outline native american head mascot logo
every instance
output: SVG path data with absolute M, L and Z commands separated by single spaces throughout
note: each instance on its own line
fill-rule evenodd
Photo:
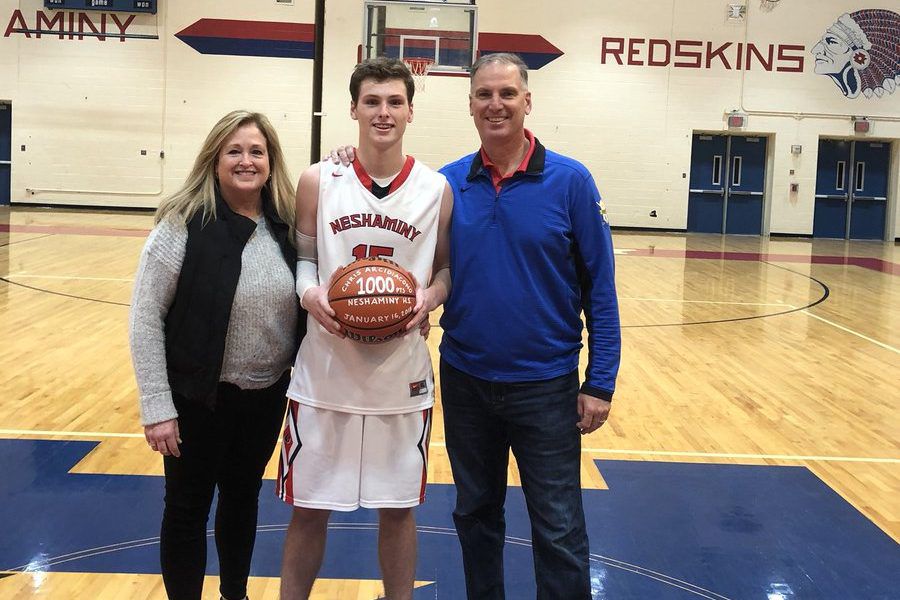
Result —
M 855 98 L 862 92 L 867 98 L 878 97 L 893 93 L 900 84 L 900 15 L 892 11 L 880 9 L 866 9 L 855 12 L 843 14 L 827 31 L 811 51 L 815 58 L 815 73 L 830 76 L 844 95 L 849 98 Z

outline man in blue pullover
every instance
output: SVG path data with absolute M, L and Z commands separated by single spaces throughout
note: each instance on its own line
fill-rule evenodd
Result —
M 580 436 L 602 427 L 610 411 L 621 346 L 612 242 L 604 206 L 590 173 L 581 163 L 546 149 L 523 124 L 531 109 L 527 67 L 516 54 L 492 54 L 481 57 L 471 70 L 470 111 L 482 143 L 480 150 L 442 168 L 454 192 L 451 240 L 452 289 L 441 319 L 444 334 L 441 346 L 441 395 L 448 453 L 457 490 L 457 504 L 453 515 L 463 554 L 469 600 L 503 599 L 504 506 L 510 448 L 516 457 L 531 521 L 538 600 L 590 600 L 589 552 L 580 484 Z M 588 364 L 583 385 L 577 371 L 582 340 L 582 310 L 588 334 Z

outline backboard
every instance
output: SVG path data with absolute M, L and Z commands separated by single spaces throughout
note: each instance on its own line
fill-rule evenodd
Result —
M 477 34 L 477 8 L 474 4 L 459 2 L 433 2 L 389 0 L 366 0 L 364 11 L 364 27 L 362 49 L 362 58 L 381 56 L 403 59 L 411 57 L 433 59 L 432 73 L 467 73 L 475 57 Z

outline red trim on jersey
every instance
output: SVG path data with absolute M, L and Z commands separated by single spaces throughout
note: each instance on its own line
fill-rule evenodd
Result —
M 415 161 L 414 157 L 408 155 L 403 167 L 400 172 L 391 183 L 389 189 L 389 194 L 399 189 L 408 178 L 414 165 Z
M 483 165 L 489 170 L 495 190 L 499 192 L 501 188 L 502 182 L 513 177 L 517 172 L 525 173 L 536 146 L 534 135 L 528 129 L 523 130 L 526 138 L 529 142 L 530 146 L 519 166 L 513 171 L 507 174 L 501 174 L 495 165 L 482 147 L 480 151 Z
M 425 500 L 425 494 L 427 483 L 427 474 L 428 452 L 430 444 L 431 422 L 432 408 L 422 410 L 423 423 L 426 430 L 425 437 L 423 441 L 424 445 L 423 451 L 425 458 L 423 465 L 420 490 L 419 503 L 422 504 Z
M 401 170 L 392 181 L 388 189 L 388 195 L 397 190 L 407 180 L 414 165 L 415 161 L 414 156 L 408 155 Z M 373 180 L 357 157 L 351 163 L 357 176 L 361 183 L 370 193 L 372 189 Z
M 281 499 L 292 504 L 294 499 L 293 488 L 293 475 L 289 459 L 291 452 L 298 442 L 296 438 L 296 433 L 292 433 L 292 429 L 296 428 L 299 407 L 299 403 L 290 400 L 289 403 L 282 440 L 282 449 L 277 482 L 278 494 Z

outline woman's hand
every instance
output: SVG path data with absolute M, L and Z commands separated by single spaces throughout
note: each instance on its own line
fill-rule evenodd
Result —
M 145 437 L 150 447 L 153 451 L 158 452 L 164 456 L 169 456 L 180 457 L 180 451 L 178 445 L 181 441 L 177 419 L 173 419 L 146 426 L 144 428 Z

